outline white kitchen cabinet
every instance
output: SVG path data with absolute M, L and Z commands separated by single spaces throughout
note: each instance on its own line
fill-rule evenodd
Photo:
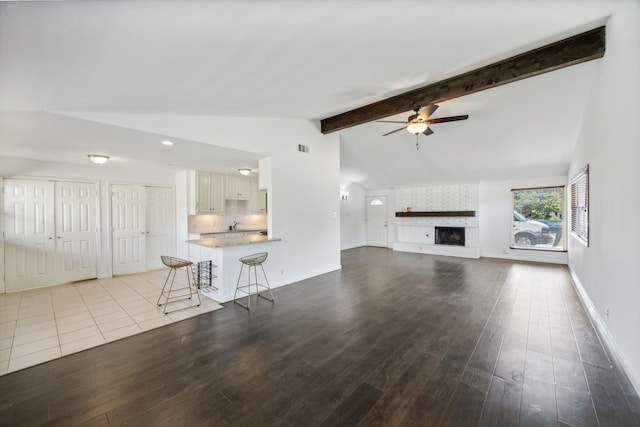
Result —
M 224 213 L 225 209 L 224 185 L 225 183 L 224 176 L 217 174 L 208 172 L 196 171 L 196 214 L 213 214 Z
M 265 190 L 260 190 L 259 197 L 259 207 L 260 213 L 264 213 L 265 215 L 268 211 L 267 198 L 267 191 Z
M 259 184 L 258 179 L 250 179 L 250 197 L 246 213 L 249 214 L 267 214 L 267 194 L 266 190 L 259 190 Z
M 238 176 L 227 175 L 225 178 L 225 195 L 226 199 L 239 200 L 249 200 L 250 196 L 250 179 L 246 177 L 242 176 Z

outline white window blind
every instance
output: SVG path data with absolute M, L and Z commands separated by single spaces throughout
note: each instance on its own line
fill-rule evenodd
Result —
M 588 164 L 584 169 L 574 176 L 570 183 L 571 201 L 571 229 L 572 235 L 588 245 L 589 233 L 589 193 Z

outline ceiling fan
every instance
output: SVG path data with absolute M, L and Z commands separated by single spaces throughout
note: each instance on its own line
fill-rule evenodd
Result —
M 435 118 L 430 118 L 432 114 L 433 114 L 439 106 L 434 104 L 430 104 L 425 107 L 419 105 L 414 108 L 415 114 L 409 116 L 406 122 L 402 121 L 392 121 L 380 120 L 376 122 L 389 123 L 403 123 L 405 126 L 382 135 L 382 136 L 386 136 L 406 128 L 407 131 L 416 135 L 416 148 L 419 149 L 417 137 L 420 134 L 429 135 L 434 133 L 429 125 L 434 124 L 441 123 L 464 120 L 468 119 L 469 115 L 463 115 Z

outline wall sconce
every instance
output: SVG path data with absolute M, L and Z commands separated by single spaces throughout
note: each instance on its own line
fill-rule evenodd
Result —
M 341 199 L 346 201 L 348 198 L 349 192 L 344 190 L 340 190 L 340 197 Z
M 239 173 L 244 176 L 248 176 L 251 172 L 251 169 L 245 168 L 240 168 L 242 169 L 238 169 Z
M 97 154 L 89 154 L 88 156 L 91 161 L 96 164 L 100 165 L 106 163 L 110 158 L 110 156 L 103 155 Z

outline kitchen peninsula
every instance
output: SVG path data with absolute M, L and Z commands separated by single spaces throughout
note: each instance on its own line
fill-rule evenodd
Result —
M 275 238 L 262 234 L 249 234 L 225 237 L 211 237 L 186 241 L 189 245 L 189 259 L 194 262 L 211 260 L 216 267 L 213 268 L 213 274 L 218 277 L 212 278 L 212 286 L 219 288 L 210 292 L 211 297 L 219 302 L 227 302 L 233 299 L 241 266 L 238 258 L 251 254 L 261 252 L 269 252 L 270 258 L 277 258 L 280 238 Z M 264 266 L 267 276 L 271 282 L 276 279 L 276 272 L 270 268 L 269 257 Z M 246 273 L 243 273 L 243 283 L 247 280 Z M 259 273 L 259 282 L 264 281 Z M 252 284 L 256 279 L 252 278 Z

